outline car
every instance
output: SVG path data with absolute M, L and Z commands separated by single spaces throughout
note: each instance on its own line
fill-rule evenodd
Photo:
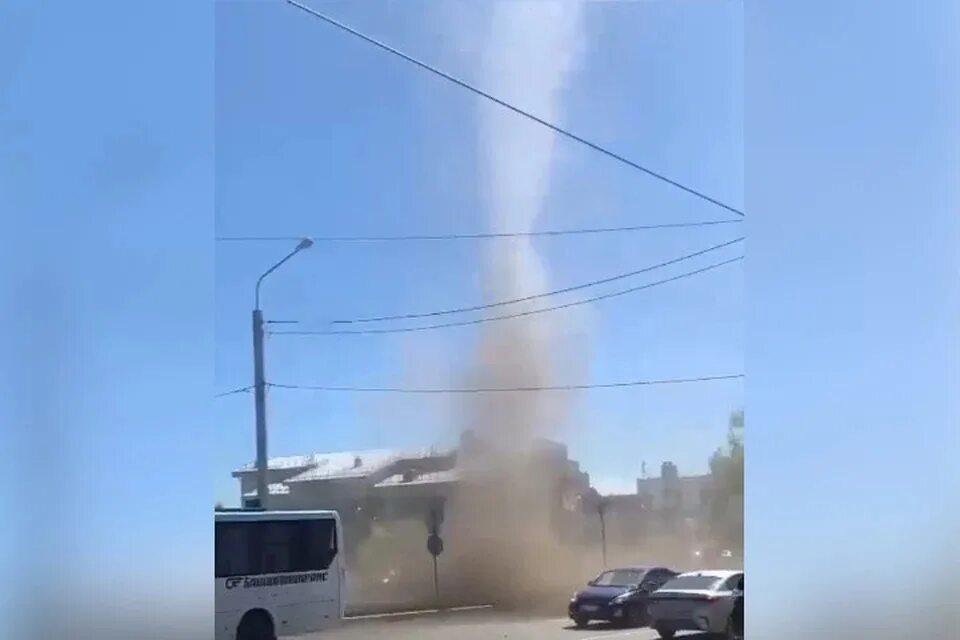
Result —
M 647 607 L 651 625 L 664 640 L 672 639 L 678 631 L 700 631 L 730 640 L 742 639 L 743 583 L 743 570 L 703 570 L 680 574 L 649 595 Z
M 628 626 L 643 626 L 648 622 L 647 607 L 647 599 L 650 594 L 676 576 L 677 572 L 665 567 L 632 566 L 606 570 L 589 582 L 586 588 L 575 593 L 569 602 L 568 613 L 576 626 L 581 628 L 587 626 L 591 621 L 600 620 Z

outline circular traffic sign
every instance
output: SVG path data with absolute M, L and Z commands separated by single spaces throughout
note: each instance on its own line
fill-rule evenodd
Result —
M 443 553 L 444 547 L 442 538 L 435 534 L 431 534 L 427 540 L 427 548 L 430 554 L 436 557 Z

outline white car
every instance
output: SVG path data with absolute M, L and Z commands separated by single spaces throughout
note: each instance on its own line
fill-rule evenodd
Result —
M 648 611 L 650 626 L 656 630 L 661 638 L 669 640 L 679 631 L 700 631 L 732 640 L 742 637 L 743 571 L 720 570 L 710 571 L 705 570 L 681 574 L 668 582 L 648 597 Z

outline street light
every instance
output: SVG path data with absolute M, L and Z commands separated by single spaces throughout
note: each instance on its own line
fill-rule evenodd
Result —
M 257 281 L 255 291 L 255 308 L 259 311 L 260 303 L 260 287 L 264 279 L 274 271 L 298 253 L 313 246 L 314 242 L 311 238 L 303 238 L 293 251 L 286 256 L 261 275 Z
M 259 508 L 266 508 L 268 499 L 267 472 L 267 438 L 265 396 L 264 351 L 263 339 L 264 335 L 264 324 L 262 312 L 260 308 L 260 288 L 264 279 L 299 252 L 312 246 L 314 242 L 308 238 L 303 238 L 295 249 L 265 272 L 258 278 L 255 289 L 255 307 L 253 311 L 254 380 L 256 425 L 256 452 L 257 498 Z

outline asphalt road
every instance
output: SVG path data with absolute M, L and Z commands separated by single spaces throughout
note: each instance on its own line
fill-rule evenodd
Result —
M 567 618 L 555 618 L 533 617 L 488 610 L 441 613 L 407 616 L 396 616 L 346 621 L 337 630 L 299 636 L 300 640 L 510 640 L 604 640 L 608 638 L 622 640 L 655 640 L 659 636 L 649 628 L 633 629 L 623 629 L 595 623 L 584 629 L 576 629 Z M 687 635 L 678 634 L 677 638 L 688 640 L 707 640 L 707 636 L 695 633 Z

